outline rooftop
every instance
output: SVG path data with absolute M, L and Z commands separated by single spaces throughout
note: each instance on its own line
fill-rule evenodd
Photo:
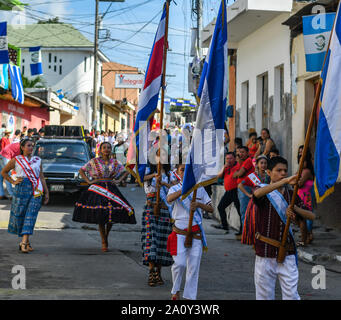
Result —
M 69 24 L 33 24 L 29 25 L 21 26 L 21 28 L 15 27 L 8 25 L 8 42 L 11 44 L 21 48 L 25 48 L 37 46 L 46 47 L 78 47 L 76 48 L 82 47 L 86 48 L 93 47 L 93 43 L 86 38 L 82 33 Z

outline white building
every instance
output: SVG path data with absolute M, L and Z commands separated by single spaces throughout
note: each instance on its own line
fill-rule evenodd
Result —
M 43 78 L 46 82 L 47 87 L 51 87 L 53 91 L 62 90 L 66 98 L 74 102 L 79 108 L 79 124 L 83 125 L 87 128 L 91 128 L 92 114 L 92 98 L 94 75 L 94 54 L 93 43 L 83 36 L 83 34 L 70 25 L 64 24 L 34 24 L 30 25 L 26 25 L 25 28 L 18 28 L 8 27 L 8 33 L 9 43 L 22 49 L 21 60 L 22 74 L 29 79 L 31 78 L 30 68 L 31 58 L 29 51 L 29 47 L 41 46 L 42 50 Z M 99 51 L 98 72 L 98 91 L 101 85 L 101 77 L 102 63 L 110 61 Z
M 236 137 L 242 137 L 245 145 L 248 138 L 248 129 L 255 128 L 259 136 L 262 128 L 269 128 L 271 135 L 282 155 L 291 162 L 291 141 L 292 137 L 291 122 L 292 109 L 291 104 L 291 70 L 290 47 L 290 30 L 281 24 L 290 17 L 293 7 L 293 0 L 237 0 L 227 8 L 228 30 L 228 43 L 229 49 L 233 49 L 236 56 L 236 91 L 229 94 L 235 94 L 236 108 Z M 203 44 L 208 47 L 213 31 L 214 21 L 203 32 Z

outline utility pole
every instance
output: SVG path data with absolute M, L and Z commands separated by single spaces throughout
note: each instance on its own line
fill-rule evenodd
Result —
M 98 99 L 97 93 L 98 73 L 98 24 L 99 16 L 98 18 L 99 6 L 99 0 L 96 0 L 96 4 L 95 23 L 95 30 L 94 51 L 94 76 L 93 97 L 93 105 L 92 122 L 92 126 L 96 131 L 97 127 L 97 97 Z
M 202 0 L 196 0 L 196 4 L 197 22 L 197 42 L 198 52 L 200 60 L 202 60 L 202 41 L 201 32 L 203 28 L 203 19 L 202 21 L 203 13 L 203 4 Z
M 95 18 L 95 29 L 94 50 L 94 75 L 93 96 L 93 103 L 92 124 L 92 128 L 97 129 L 98 127 L 97 111 L 98 99 L 97 89 L 98 83 L 98 50 L 99 44 L 98 46 L 99 32 L 99 24 L 101 19 L 99 16 L 99 2 L 123 2 L 126 0 L 94 0 L 96 1 Z

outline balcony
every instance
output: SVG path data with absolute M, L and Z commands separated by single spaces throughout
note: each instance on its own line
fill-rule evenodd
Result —
M 286 13 L 291 13 L 293 5 L 293 0 L 237 0 L 227 8 L 228 32 L 229 48 L 236 48 L 237 43 L 239 42 L 250 34 L 281 14 Z M 208 47 L 214 30 L 215 20 L 205 27 L 202 33 L 203 47 Z

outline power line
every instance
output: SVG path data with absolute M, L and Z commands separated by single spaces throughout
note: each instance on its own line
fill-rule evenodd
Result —
M 130 37 L 124 41 L 128 41 L 130 40 L 137 34 L 141 31 L 152 22 L 155 18 L 159 16 L 159 14 L 164 10 L 162 10 L 158 12 L 154 17 L 138 30 Z M 118 45 L 113 47 L 113 49 L 120 45 L 119 43 Z

